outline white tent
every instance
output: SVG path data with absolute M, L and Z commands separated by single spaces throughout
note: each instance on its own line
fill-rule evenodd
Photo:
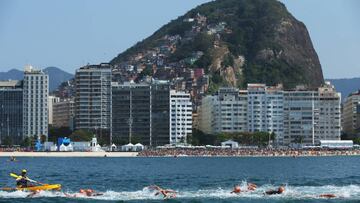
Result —
M 221 142 L 221 146 L 224 147 L 229 146 L 227 147 L 234 148 L 238 148 L 239 147 L 238 142 L 236 142 L 232 140 L 226 140 L 228 141 Z
M 66 151 L 64 152 L 69 151 L 73 151 L 73 147 L 70 143 L 68 146 L 66 146 L 63 144 L 61 144 L 59 148 L 59 151 Z
M 66 146 L 63 144 L 61 144 L 59 148 L 59 151 L 66 151 Z
M 95 152 L 101 152 L 105 150 L 101 149 L 101 147 L 98 143 L 96 146 L 91 148 L 92 151 Z
M 135 146 L 131 143 L 128 143 L 130 144 L 124 145 L 122 147 L 122 151 L 132 151 L 134 147 Z
M 134 145 L 135 149 L 135 151 L 142 151 L 144 149 L 144 145 L 143 145 L 139 143 L 138 143 Z
M 117 147 L 114 143 L 113 145 L 112 143 L 110 151 L 111 150 L 112 151 L 116 151 Z

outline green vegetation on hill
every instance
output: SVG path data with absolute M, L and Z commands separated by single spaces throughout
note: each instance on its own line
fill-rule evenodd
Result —
M 323 77 L 320 63 L 313 47 L 308 33 L 304 24 L 296 20 L 287 10 L 283 4 L 275 0 L 217 0 L 199 6 L 180 17 L 165 25 L 148 38 L 138 43 L 113 59 L 111 63 L 115 64 L 130 60 L 132 55 L 161 46 L 164 36 L 173 36 L 178 35 L 189 40 L 181 40 L 176 46 L 176 50 L 168 56 L 167 62 L 172 63 L 180 61 L 192 56 L 194 52 L 202 51 L 203 55 L 193 64 L 188 68 L 204 68 L 206 73 L 209 73 L 213 88 L 223 85 L 235 84 L 239 87 L 243 87 L 248 83 L 265 83 L 269 85 L 274 85 L 278 83 L 283 83 L 285 87 L 293 87 L 300 84 L 316 87 L 323 83 Z M 206 17 L 206 24 L 185 20 L 190 18 L 194 19 L 199 15 Z M 236 81 L 228 75 L 222 74 L 223 70 L 229 67 L 233 69 Z M 242 56 L 245 61 L 240 64 L 234 60 Z M 218 30 L 222 26 L 226 28 Z M 212 29 L 217 32 L 212 33 Z M 221 63 L 216 62 L 221 59 Z

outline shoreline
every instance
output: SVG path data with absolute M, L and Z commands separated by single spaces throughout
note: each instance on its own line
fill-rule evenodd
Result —
M 231 155 L 227 156 L 221 155 L 211 155 L 213 156 L 203 155 L 198 156 L 192 155 L 179 155 L 173 156 L 175 155 L 156 156 L 138 156 L 136 157 L 149 158 L 167 158 L 165 157 L 174 158 L 182 158 L 186 157 L 191 158 L 296 158 L 315 157 L 339 157 L 352 156 L 350 157 L 356 156 L 360 156 L 360 154 L 354 154 L 344 155 L 340 154 L 338 155 L 334 154 L 330 154 L 328 155 L 300 155 L 296 156 L 288 155 L 278 155 L 274 156 L 262 155 Z
M 304 155 L 305 154 L 293 156 L 295 155 L 227 155 L 180 155 L 175 155 L 153 156 L 145 156 L 141 155 L 137 152 L 0 152 L 0 157 L 47 157 L 70 157 L 68 158 L 75 157 L 119 157 L 117 158 L 124 157 L 128 157 L 151 158 L 180 158 L 184 157 L 195 158 L 232 158 L 230 157 L 239 158 L 271 158 L 284 157 L 293 158 L 314 157 L 332 157 L 355 156 L 360 156 L 360 154 L 322 154 L 320 155 L 316 154 L 310 155 L 312 154 Z
M 0 152 L 0 157 L 12 157 L 10 156 L 17 157 L 106 157 L 137 157 L 138 153 L 139 152 Z

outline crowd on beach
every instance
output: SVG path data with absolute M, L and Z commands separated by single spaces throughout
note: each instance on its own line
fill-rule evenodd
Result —
M 16 152 L 14 151 L 19 152 L 27 152 L 32 151 L 27 148 L 21 147 L 0 147 L 0 152 Z
M 304 156 L 335 156 L 356 155 L 360 155 L 360 149 L 346 150 L 319 149 L 271 149 L 273 148 L 265 149 L 219 149 L 215 148 L 215 149 L 208 148 L 204 149 L 170 148 L 166 148 L 162 149 L 150 149 L 142 151 L 137 156 L 147 157 L 178 156 L 220 156 L 218 157 L 227 156 L 264 156 L 268 157 L 275 156 L 289 156 L 293 157 Z

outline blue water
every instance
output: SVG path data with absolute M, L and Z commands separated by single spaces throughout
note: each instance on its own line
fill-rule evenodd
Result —
M 30 178 L 47 183 L 60 183 L 63 187 L 62 192 L 42 192 L 34 197 L 25 199 L 28 193 L 19 191 L 15 192 L 8 192 L 0 191 L 0 202 L 102 202 L 106 201 L 125 202 L 163 202 L 162 198 L 154 195 L 153 191 L 147 189 L 146 186 L 156 184 L 165 188 L 170 188 L 178 191 L 178 198 L 166 202 L 220 202 L 224 203 L 237 202 L 360 202 L 360 157 L 312 157 L 290 158 L 194 158 L 187 157 L 174 158 L 166 158 L 18 158 L 19 162 L 8 162 L 6 158 L 1 158 L 0 179 L 1 187 L 14 186 L 14 181 L 8 174 L 12 172 L 19 172 L 23 168 L 27 169 Z M 92 198 L 68 198 L 64 196 L 63 192 L 76 193 L 80 188 L 90 188 L 104 193 L 104 195 Z M 229 194 L 234 184 L 241 184 L 245 187 L 246 182 L 252 182 L 258 184 L 258 190 L 254 192 L 248 192 L 240 194 Z M 286 192 L 280 195 L 264 196 L 262 192 L 274 188 L 282 184 L 286 184 Z M 324 193 L 333 193 L 339 198 L 329 200 L 316 197 Z

